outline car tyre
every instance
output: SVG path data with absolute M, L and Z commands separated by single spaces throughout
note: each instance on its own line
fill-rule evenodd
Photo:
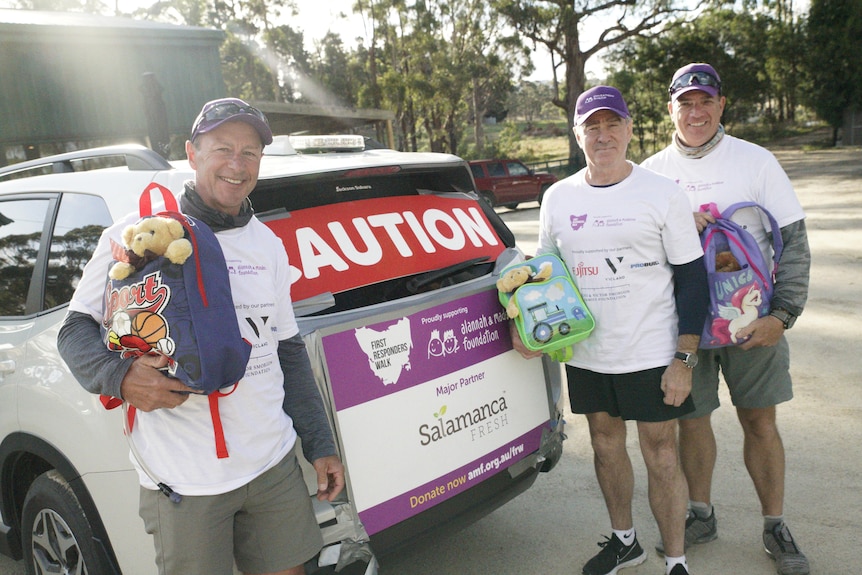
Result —
M 540 206 L 541 206 L 542 203 L 544 198 L 545 193 L 551 186 L 551 184 L 546 184 L 542 186 L 539 194 L 537 200 Z
M 479 193 L 480 198 L 488 204 L 492 208 L 496 207 L 496 201 L 494 196 L 492 192 L 483 191 Z
M 73 573 L 77 575 L 100 572 L 98 557 L 91 528 L 77 498 L 68 484 L 56 470 L 50 470 L 35 479 L 27 493 L 22 512 L 22 543 L 28 575 L 41 575 L 49 573 Z

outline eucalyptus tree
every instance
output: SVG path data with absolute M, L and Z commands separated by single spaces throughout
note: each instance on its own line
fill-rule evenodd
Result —
M 766 14 L 718 8 L 702 11 L 698 19 L 669 22 L 665 34 L 657 37 L 637 37 L 622 43 L 610 50 L 605 58 L 611 71 L 610 82 L 620 84 L 634 115 L 636 142 L 642 154 L 648 155 L 667 144 L 673 129 L 667 113 L 668 85 L 675 70 L 689 62 L 707 62 L 713 65 L 722 77 L 722 93 L 728 98 L 722 122 L 728 125 L 748 121 L 749 118 L 769 113 L 771 86 L 766 65 L 766 58 L 770 18 Z
M 520 34 L 536 45 L 544 46 L 550 54 L 552 66 L 555 98 L 552 103 L 564 110 L 571 128 L 577 98 L 586 87 L 585 67 L 588 60 L 599 53 L 628 39 L 640 36 L 654 36 L 662 32 L 668 19 L 686 11 L 696 11 L 699 3 L 670 0 L 650 0 L 642 2 L 631 0 L 490 0 L 492 4 Z M 568 130 L 570 156 L 577 156 L 579 152 L 572 130 Z M 590 27 L 600 30 L 595 41 L 585 34 Z
M 380 105 L 395 110 L 401 130 L 401 149 L 416 150 L 420 139 L 426 138 L 431 150 L 458 153 L 464 142 L 464 127 L 472 124 L 478 147 L 483 143 L 481 120 L 494 102 L 511 89 L 512 81 L 530 68 L 528 55 L 518 39 L 498 21 L 499 17 L 484 0 L 417 0 L 411 3 L 400 0 L 362 0 L 354 6 L 371 26 L 369 47 L 360 55 L 366 59 L 366 69 L 376 71 L 370 82 L 376 89 Z

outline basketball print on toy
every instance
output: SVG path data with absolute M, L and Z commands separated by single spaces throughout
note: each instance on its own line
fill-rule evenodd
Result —
M 141 311 L 132 318 L 130 333 L 139 337 L 153 348 L 156 347 L 159 341 L 167 337 L 168 333 L 168 327 L 163 317 L 155 313 L 147 311 Z

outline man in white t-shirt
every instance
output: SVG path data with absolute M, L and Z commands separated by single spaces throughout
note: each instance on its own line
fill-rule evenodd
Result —
M 611 86 L 598 86 L 582 93 L 576 105 L 575 134 L 588 162 L 585 169 L 549 188 L 541 205 L 538 253 L 555 253 L 565 262 L 597 324 L 591 336 L 576 345 L 566 369 L 572 412 L 586 414 L 595 455 L 596 475 L 606 503 L 613 534 L 599 546 L 603 549 L 583 566 L 584 575 L 606 575 L 643 562 L 647 556 L 637 540 L 632 515 L 634 476 L 626 448 L 626 420 L 636 420 L 641 450 L 648 473 L 650 504 L 667 545 L 666 574 L 688 575 L 683 543 L 686 508 L 686 487 L 676 448 L 676 418 L 695 409 L 689 394 L 698 341 L 707 310 L 708 297 L 702 251 L 686 196 L 674 182 L 629 162 L 625 157 L 632 134 L 632 120 L 621 93 Z M 526 357 L 540 355 L 526 350 L 513 329 L 514 346 Z
M 686 544 L 709 542 L 717 537 L 717 525 L 711 498 L 712 475 L 716 460 L 716 445 L 709 414 L 718 407 L 719 370 L 725 379 L 745 435 L 744 459 L 761 503 L 764 520 L 763 543 L 781 575 L 808 575 L 809 564 L 784 522 L 785 453 L 776 422 L 776 404 L 792 399 L 788 344 L 783 332 L 791 328 L 806 303 L 809 279 L 810 255 L 802 208 L 790 182 L 775 157 L 764 148 L 726 134 L 720 122 L 726 101 L 717 72 L 707 63 L 691 63 L 679 69 L 673 76 L 669 91 L 668 110 L 676 128 L 671 145 L 643 162 L 643 166 L 677 181 L 687 191 L 699 231 L 715 219 L 700 207 L 713 202 L 720 211 L 737 202 L 752 201 L 767 209 L 779 223 L 784 248 L 777 270 L 770 315 L 757 319 L 735 334 L 741 345 L 699 351 L 699 362 L 694 371 L 692 394 L 698 409 L 680 419 L 680 452 L 690 492 L 689 513 L 686 530 Z M 731 218 L 756 237 L 766 262 L 773 262 L 769 226 L 754 207 L 738 210 Z
M 141 484 L 140 511 L 147 532 L 153 535 L 160 575 L 232 575 L 234 563 L 245 574 L 302 575 L 305 562 L 319 552 L 323 542 L 296 454 L 296 437 L 300 435 L 304 454 L 318 472 L 318 499 L 332 501 L 344 487 L 344 470 L 336 451 L 329 424 L 291 304 L 289 260 L 280 240 L 255 217 L 248 196 L 256 186 L 264 146 L 273 140 L 265 115 L 241 100 L 226 98 L 206 103 L 194 124 L 185 149 L 196 177 L 178 198 L 181 211 L 207 224 L 215 233 L 229 269 L 245 271 L 228 275 L 241 336 L 253 345 L 243 378 L 217 404 L 218 418 L 211 412 L 209 399 L 160 371 L 167 363 L 166 356 L 146 355 L 126 359 L 106 348 L 99 334 L 106 272 L 112 259 L 110 241 L 121 243 L 121 230 L 138 217 L 134 213 L 105 230 L 76 290 L 57 341 L 61 354 L 76 377 L 88 391 L 119 398 L 135 408 L 132 460 L 138 470 Z M 218 453 L 214 445 L 214 430 L 218 419 L 229 453 Z

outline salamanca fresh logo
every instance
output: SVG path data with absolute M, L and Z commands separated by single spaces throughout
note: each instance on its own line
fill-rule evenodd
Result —
M 422 438 L 420 444 L 425 446 L 470 428 L 487 420 L 507 410 L 507 405 L 504 396 L 476 408 L 450 419 L 445 419 L 446 405 L 442 406 L 434 415 L 436 421 L 432 424 L 422 424 L 419 428 L 419 433 Z

